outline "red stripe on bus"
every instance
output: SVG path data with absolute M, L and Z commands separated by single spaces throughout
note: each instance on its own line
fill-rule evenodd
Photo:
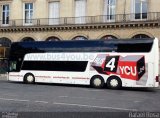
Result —
M 69 79 L 69 77 L 58 77 L 54 76 L 56 77 L 53 76 L 53 78 L 58 78 Z
M 49 76 L 36 76 L 34 77 L 45 78 L 52 78 Z
M 72 77 L 72 79 L 90 79 L 88 78 L 84 78 L 76 77 Z
M 24 77 L 21 75 L 10 75 L 8 76 L 20 77 Z

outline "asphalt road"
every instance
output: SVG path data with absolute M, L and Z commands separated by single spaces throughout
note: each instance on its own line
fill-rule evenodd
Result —
M 124 88 L 121 90 L 99 89 L 89 88 L 91 87 L 85 86 L 78 86 L 50 84 L 36 84 L 32 85 L 20 83 L 16 83 L 5 81 L 0 81 L 0 112 L 134 112 L 138 111 L 139 112 L 143 111 L 150 112 L 160 112 L 160 89 L 141 89 L 135 88 L 137 89 Z

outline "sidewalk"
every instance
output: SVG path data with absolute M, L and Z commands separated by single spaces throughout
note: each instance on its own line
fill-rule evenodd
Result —
M 0 74 L 0 81 L 3 80 L 7 80 L 7 74 Z

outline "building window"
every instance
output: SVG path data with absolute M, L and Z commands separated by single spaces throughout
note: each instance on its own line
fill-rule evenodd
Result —
M 11 40 L 5 37 L 1 37 L 3 38 L 0 38 L 0 58 L 8 58 L 9 56 L 9 49 L 11 45 Z
M 31 42 L 36 41 L 32 38 L 30 37 L 26 37 L 21 40 L 23 42 Z
M 57 2 L 50 2 L 49 5 L 49 25 L 52 25 L 59 24 L 60 19 L 59 21 L 60 13 L 60 2 L 56 1 Z
M 75 0 L 75 15 L 76 19 L 75 17 L 75 23 L 80 23 L 81 24 L 85 23 L 86 9 L 86 0 Z
M 106 35 L 102 37 L 101 40 L 105 40 L 112 39 L 116 39 L 118 38 L 112 35 Z
M 2 5 L 2 24 L 5 25 L 9 24 L 9 5 L 8 4 L 6 5 Z
M 104 0 L 104 21 L 114 21 L 115 19 L 115 14 L 116 4 L 116 0 Z
M 5 47 L 0 47 L 0 58 L 4 58 L 5 56 Z
M 73 40 L 88 40 L 86 37 L 82 36 L 77 36 L 72 39 Z
M 134 0 L 134 19 L 147 19 L 147 14 L 148 6 L 147 2 L 148 4 L 147 0 Z
M 145 38 L 151 38 L 147 35 L 145 34 L 138 34 L 132 37 L 132 38 L 136 39 Z
M 24 16 L 25 22 L 24 20 L 25 24 L 32 24 L 33 23 L 32 19 L 33 21 L 33 3 L 25 3 L 24 6 Z
M 45 40 L 48 41 L 60 41 L 60 39 L 56 37 L 52 36 L 53 37 L 49 37 Z

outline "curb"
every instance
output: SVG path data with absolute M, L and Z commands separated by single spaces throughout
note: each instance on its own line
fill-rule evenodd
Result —
M 7 74 L 0 74 L 0 81 L 7 81 Z M 159 87 L 156 88 L 159 89 L 160 89 L 160 81 L 159 83 Z

